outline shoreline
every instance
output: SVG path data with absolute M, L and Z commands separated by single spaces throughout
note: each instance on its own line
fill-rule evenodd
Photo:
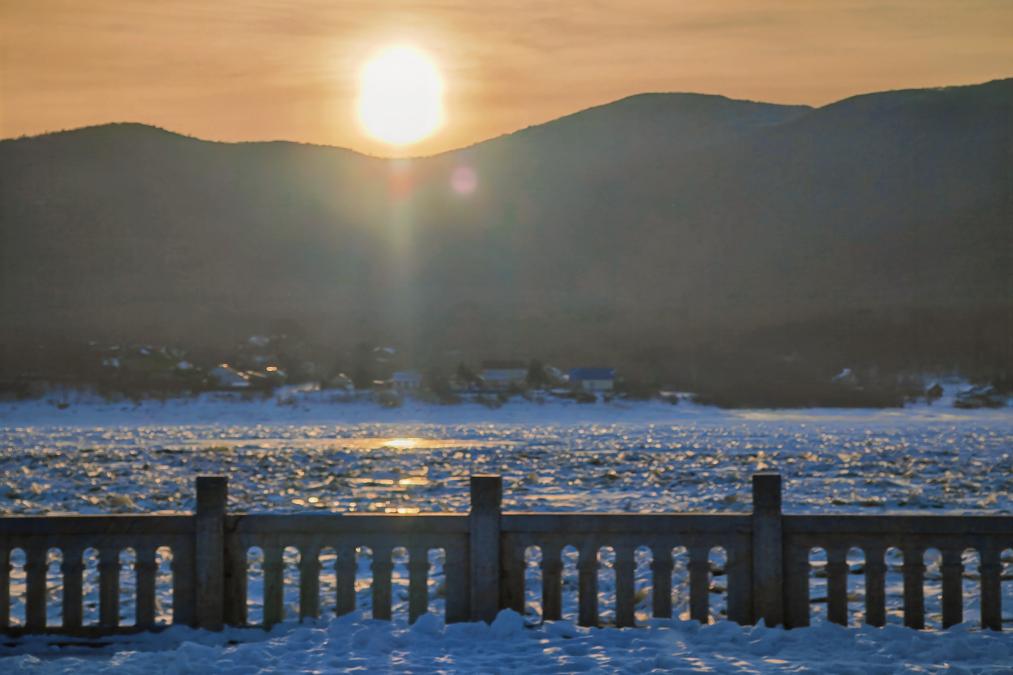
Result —
M 677 405 L 657 399 L 644 401 L 614 400 L 610 402 L 582 403 L 555 398 L 537 402 L 515 397 L 497 408 L 472 401 L 440 405 L 407 398 L 401 407 L 388 408 L 366 398 L 339 401 L 333 392 L 283 388 L 271 395 L 253 399 L 230 393 L 207 393 L 191 397 L 112 402 L 88 393 L 59 394 L 36 399 L 0 403 L 0 424 L 8 429 L 35 426 L 133 426 L 189 424 L 413 424 L 430 425 L 494 423 L 499 424 L 551 423 L 566 424 L 753 424 L 795 422 L 834 422 L 870 424 L 907 422 L 951 424 L 966 422 L 1007 422 L 1013 427 L 1013 407 L 964 409 L 954 407 L 952 395 L 931 403 L 918 402 L 897 408 L 723 408 L 695 403 L 682 397 Z

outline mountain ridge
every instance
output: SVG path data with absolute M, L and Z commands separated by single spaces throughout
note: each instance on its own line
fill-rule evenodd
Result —
M 828 338 L 795 338 L 797 326 L 820 322 L 839 326 L 858 311 L 873 332 L 899 320 L 904 337 L 927 342 L 925 359 L 967 351 L 969 339 L 984 359 L 1006 360 L 1012 298 L 1009 214 L 1013 212 L 1012 78 L 975 86 L 879 93 L 814 108 L 740 101 L 709 95 L 645 95 L 629 97 L 465 148 L 407 162 L 366 156 L 347 149 L 279 141 L 222 143 L 129 123 L 0 142 L 0 339 L 14 363 L 20 346 L 70 332 L 82 339 L 172 341 L 218 346 L 281 322 L 300 325 L 315 342 L 396 342 L 416 351 L 523 353 L 603 362 L 631 360 L 644 351 L 674 354 L 706 348 L 736 350 L 762 332 L 775 331 L 767 352 L 818 351 Z M 975 337 L 917 338 L 949 316 L 970 326 Z M 871 335 L 831 338 L 834 353 L 857 353 L 877 342 Z M 461 195 L 450 188 L 455 170 L 474 172 L 475 192 Z
M 971 88 L 980 89 L 1001 86 L 1013 86 L 1013 76 L 1006 78 L 999 78 L 979 83 L 933 87 L 892 89 L 857 94 L 818 106 L 806 104 L 777 103 L 751 99 L 740 99 L 721 94 L 676 91 L 662 92 L 640 92 L 602 103 L 589 106 L 561 116 L 533 124 L 455 148 L 428 155 L 410 156 L 403 159 L 426 159 L 468 150 L 476 146 L 586 114 L 644 99 L 667 98 L 672 100 L 703 99 L 735 104 L 766 106 L 774 108 L 792 108 L 812 112 L 831 108 L 877 97 L 887 97 L 911 93 L 920 94 L 944 93 Z M 106 122 L 12 137 L 0 138 L 0 143 L 29 140 L 108 128 L 141 127 L 193 140 L 230 145 L 259 144 L 282 144 L 348 151 L 365 157 L 381 159 L 399 159 L 392 157 L 380 157 L 342 146 L 285 139 L 240 140 L 234 141 L 207 138 L 170 129 L 154 124 L 138 121 L 124 120 Z

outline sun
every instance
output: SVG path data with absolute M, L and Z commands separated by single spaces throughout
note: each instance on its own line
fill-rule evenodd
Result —
M 438 129 L 443 121 L 443 82 L 435 63 L 420 50 L 406 46 L 393 46 L 382 50 L 366 63 L 360 74 L 360 87 L 357 105 L 359 118 L 365 130 L 370 136 L 393 145 L 407 145 L 423 139 Z

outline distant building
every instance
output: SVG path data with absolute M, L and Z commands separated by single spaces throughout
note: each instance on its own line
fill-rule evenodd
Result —
M 422 376 L 420 372 L 412 370 L 410 371 L 395 371 L 392 375 L 390 379 L 393 388 L 401 392 L 414 391 L 420 388 L 422 381 Z
M 569 380 L 571 387 L 584 391 L 593 392 L 609 392 L 614 389 L 615 373 L 614 369 L 610 368 L 575 368 L 570 370 L 569 375 Z
M 232 367 L 228 364 L 223 363 L 208 372 L 208 376 L 211 382 L 216 388 L 223 389 L 246 389 L 250 387 L 250 382 L 248 376 Z
M 843 368 L 840 372 L 831 379 L 831 382 L 854 387 L 859 385 L 858 379 L 854 372 L 849 368 Z
M 528 370 L 527 366 L 524 362 L 507 360 L 508 361 L 484 361 L 479 374 L 484 384 L 485 388 L 495 390 L 507 390 L 513 388 L 522 388 L 526 385 Z
M 352 379 L 344 373 L 338 373 L 326 381 L 325 387 L 331 389 L 337 389 L 346 391 L 350 391 L 354 390 L 354 383 Z

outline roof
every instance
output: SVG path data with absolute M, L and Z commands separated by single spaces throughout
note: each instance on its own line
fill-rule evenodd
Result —
M 615 371 L 613 368 L 591 367 L 593 368 L 575 368 L 570 370 L 569 374 L 570 380 L 607 380 L 614 379 Z
M 527 365 L 524 361 L 516 360 L 498 360 L 495 359 L 491 360 L 486 360 L 482 361 L 481 366 L 482 369 L 491 370 L 504 370 L 527 369 Z
M 499 369 L 487 369 L 482 370 L 481 375 L 482 379 L 487 381 L 524 379 L 527 375 L 527 368 Z

